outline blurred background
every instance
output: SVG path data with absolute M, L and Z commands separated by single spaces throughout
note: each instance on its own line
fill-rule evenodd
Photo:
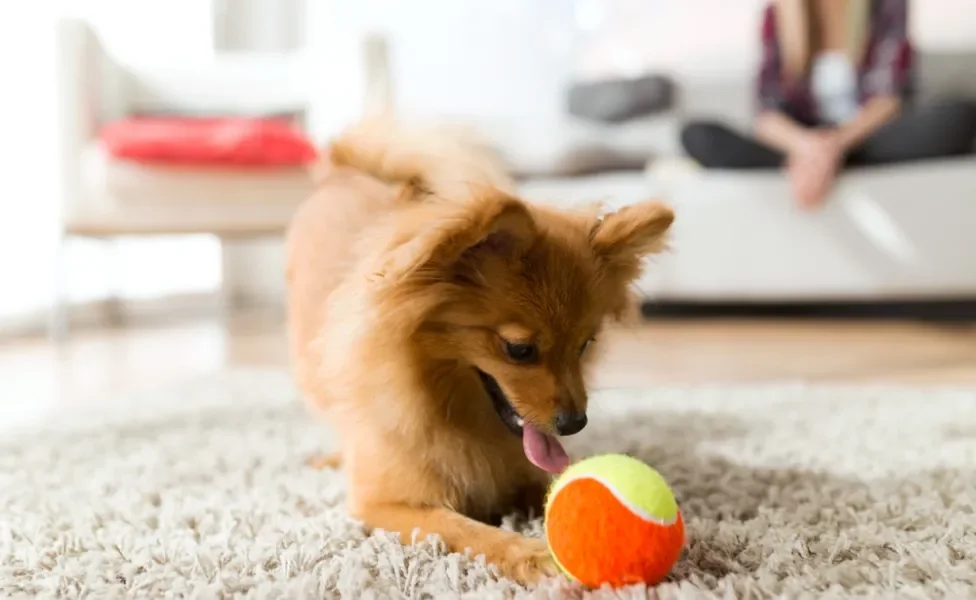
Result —
M 3 193 L 0 203 L 0 421 L 14 422 L 69 405 L 101 402 L 118 394 L 229 367 L 285 368 L 282 236 L 292 209 L 309 194 L 308 160 L 330 135 L 365 111 L 385 107 L 410 120 L 447 120 L 469 124 L 489 137 L 518 174 L 525 196 L 545 203 L 605 199 L 612 207 L 659 195 L 678 210 L 673 249 L 653 262 L 637 288 L 645 302 L 645 321 L 617 328 L 596 386 L 755 380 L 923 381 L 951 384 L 976 382 L 976 241 L 976 155 L 844 174 L 823 210 L 797 211 L 781 174 L 702 172 L 685 156 L 678 138 L 688 120 L 715 118 L 745 129 L 753 115 L 754 78 L 760 56 L 761 0 L 410 0 L 77 0 L 10 4 L 0 22 L 0 62 L 7 79 L 1 101 Z M 911 3 L 910 33 L 919 55 L 919 98 L 976 97 L 976 4 L 968 0 L 927 0 Z

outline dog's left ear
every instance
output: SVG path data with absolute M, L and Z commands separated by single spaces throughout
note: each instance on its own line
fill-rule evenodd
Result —
M 616 212 L 605 216 L 595 227 L 591 234 L 591 244 L 600 266 L 606 274 L 616 278 L 633 279 L 639 276 L 642 258 L 663 251 L 666 246 L 668 231 L 674 219 L 674 214 L 671 208 L 657 201 L 648 201 L 627 206 Z
M 536 235 L 536 227 L 528 207 L 520 200 L 495 189 L 462 202 L 434 202 L 418 206 L 414 219 L 419 221 L 420 231 L 401 241 L 396 241 L 375 277 L 390 283 L 397 283 L 421 273 L 427 279 L 451 272 L 462 263 L 487 254 L 502 255 L 514 258 L 530 246 Z

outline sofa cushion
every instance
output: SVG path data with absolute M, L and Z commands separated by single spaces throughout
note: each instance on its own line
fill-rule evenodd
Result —
M 813 213 L 797 209 L 786 177 L 778 171 L 689 170 L 669 183 L 666 196 L 678 215 L 671 233 L 671 252 L 655 260 L 655 268 L 636 285 L 644 293 L 661 299 L 736 301 L 776 300 L 920 299 L 926 296 L 971 296 L 976 289 L 976 253 L 969 252 L 972 224 L 976 218 L 976 157 L 967 157 L 850 169 L 841 174 L 823 208 Z
M 969 99 L 976 102 L 976 52 L 946 52 L 925 51 L 917 53 L 916 100 L 921 103 L 927 103 L 948 97 Z

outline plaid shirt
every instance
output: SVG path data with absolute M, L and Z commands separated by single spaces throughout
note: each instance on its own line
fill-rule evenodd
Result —
M 896 95 L 904 99 L 910 97 L 913 75 L 913 50 L 907 35 L 908 0 L 871 0 L 869 29 L 865 57 L 857 70 L 858 102 L 862 104 L 872 97 L 880 95 Z M 776 30 L 776 12 L 770 4 L 764 11 L 762 30 L 762 60 L 757 83 L 759 109 L 780 111 L 805 124 L 816 125 L 819 121 L 816 100 L 811 92 L 809 75 L 791 85 L 784 82 L 780 52 Z

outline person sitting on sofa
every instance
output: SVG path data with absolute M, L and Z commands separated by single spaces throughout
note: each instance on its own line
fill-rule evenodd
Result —
M 692 122 L 680 134 L 685 151 L 705 168 L 742 169 L 786 169 L 797 203 L 806 208 L 818 206 L 830 191 L 836 174 L 844 166 L 871 165 L 958 155 L 971 152 L 976 136 L 976 105 L 949 100 L 923 108 L 912 109 L 913 50 L 907 34 L 908 0 L 776 0 L 765 8 L 762 29 L 762 57 L 758 78 L 758 113 L 755 123 L 755 139 L 743 136 L 719 122 Z

